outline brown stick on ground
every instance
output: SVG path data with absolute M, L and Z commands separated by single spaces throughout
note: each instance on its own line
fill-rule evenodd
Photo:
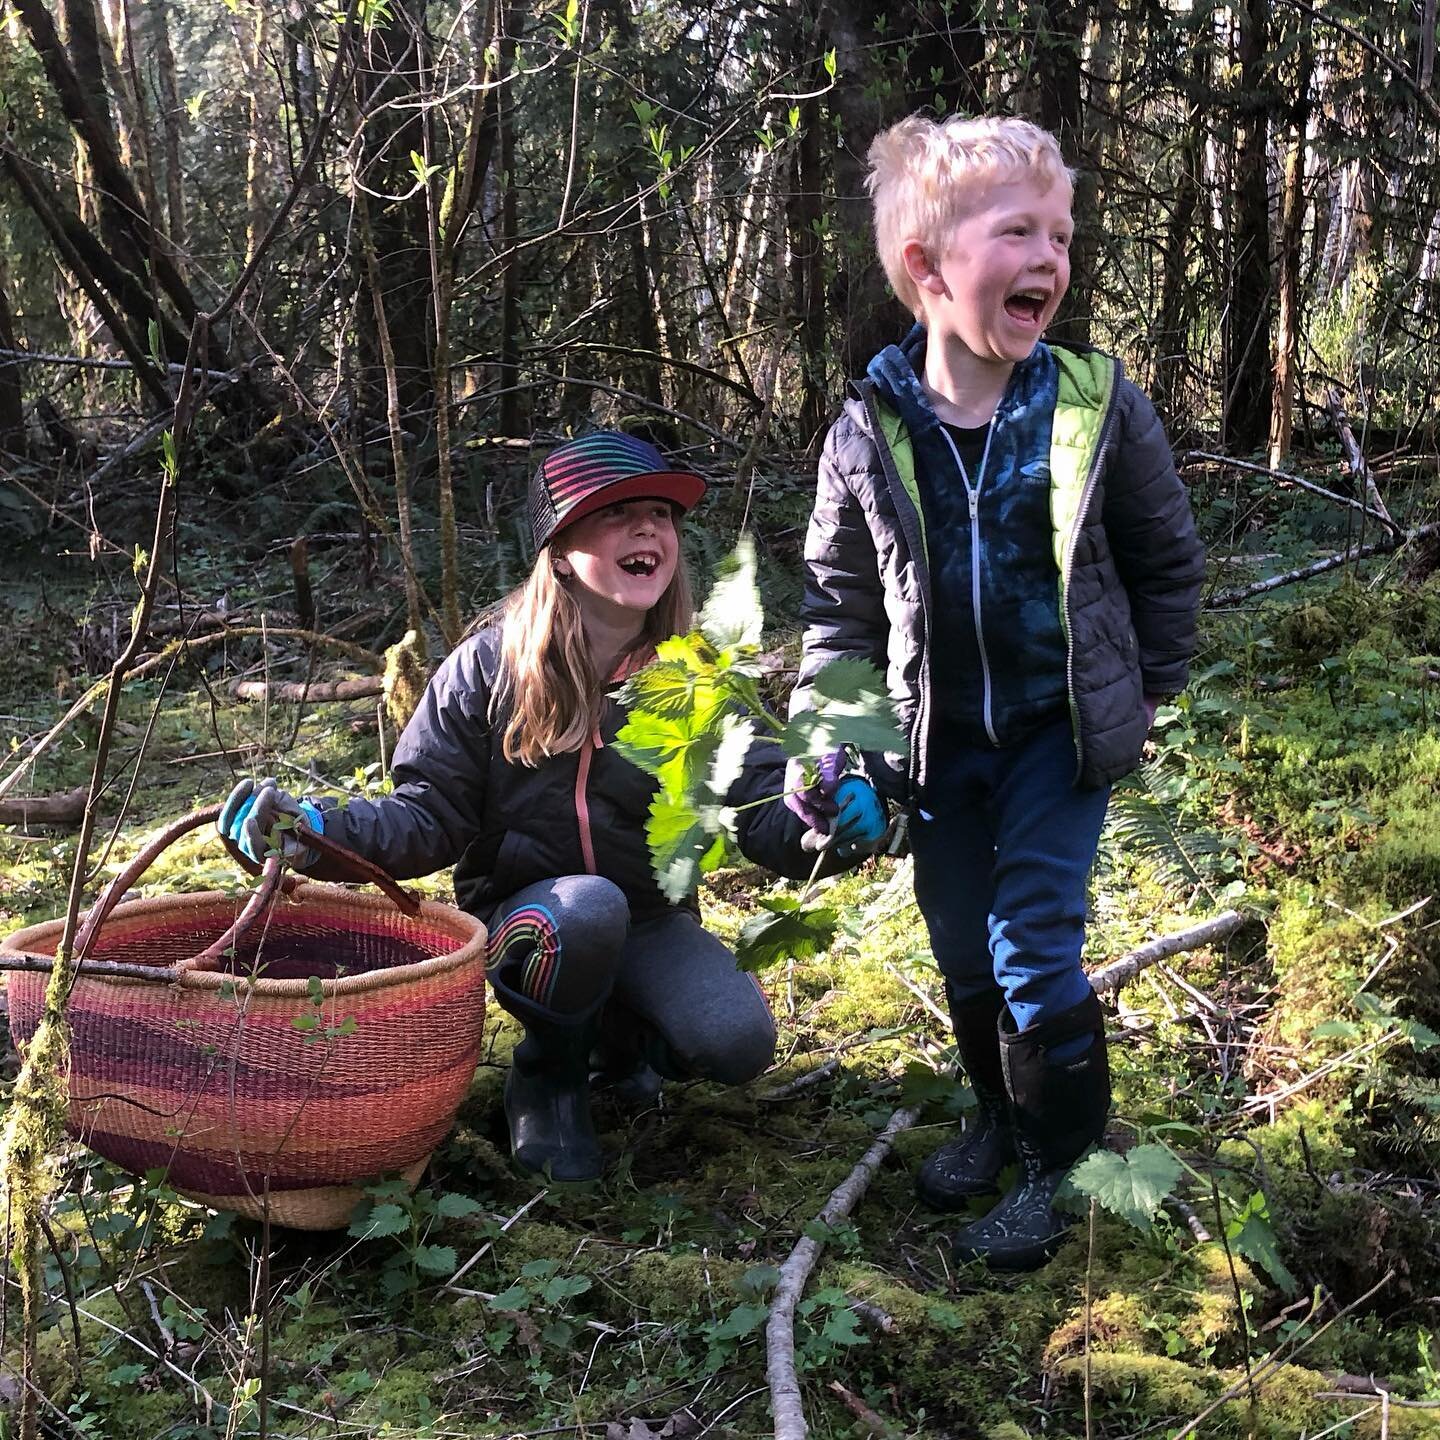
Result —
M 246 700 L 278 700 L 297 703 L 347 700 L 380 696 L 383 692 L 383 677 L 376 676 L 329 682 L 282 682 L 240 681 L 231 688 L 234 698 Z
M 50 795 L 0 800 L 0 825 L 42 825 L 71 826 L 79 824 L 83 817 L 88 790 L 85 786 L 73 790 Z

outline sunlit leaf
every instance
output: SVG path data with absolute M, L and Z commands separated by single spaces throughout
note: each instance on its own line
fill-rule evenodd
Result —
M 747 533 L 742 535 L 735 549 L 719 566 L 716 579 L 700 617 L 700 630 L 719 650 L 742 645 L 758 646 L 761 642 L 764 618 L 757 578 L 757 564 L 753 538 Z
M 1180 1161 L 1165 1145 L 1145 1144 L 1135 1147 L 1123 1156 L 1104 1150 L 1097 1150 L 1081 1162 L 1070 1175 L 1070 1184 L 1075 1190 L 1098 1201 L 1100 1205 L 1141 1230 L 1148 1231 L 1164 1197 L 1172 1190 L 1181 1173 Z

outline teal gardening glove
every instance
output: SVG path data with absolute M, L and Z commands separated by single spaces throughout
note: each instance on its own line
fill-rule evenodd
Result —
M 863 777 L 851 775 L 840 780 L 834 795 L 839 810 L 831 825 L 832 842 L 840 859 L 851 859 L 858 855 L 872 853 L 884 838 L 888 824 L 885 808 L 873 786 Z
M 225 801 L 216 823 L 218 832 L 255 863 L 262 864 L 271 849 L 278 849 L 284 859 L 296 869 L 303 870 L 318 862 L 320 854 L 301 840 L 289 825 L 277 830 L 277 825 L 289 818 L 300 817 L 314 832 L 324 834 L 324 814 L 308 799 L 297 800 L 281 788 L 272 776 L 258 781 L 247 778 L 237 783 Z

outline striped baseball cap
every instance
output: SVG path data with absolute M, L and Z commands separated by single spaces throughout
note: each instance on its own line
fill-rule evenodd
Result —
M 567 526 L 603 507 L 630 499 L 661 498 L 678 505 L 682 511 L 690 509 L 705 494 L 706 483 L 699 475 L 671 467 L 658 449 L 644 440 L 616 431 L 596 431 L 561 444 L 544 459 L 533 475 L 529 493 L 529 517 L 535 549 L 539 551 Z

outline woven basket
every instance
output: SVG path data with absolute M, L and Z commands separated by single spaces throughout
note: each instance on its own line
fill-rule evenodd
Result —
M 286 881 L 244 907 L 253 923 L 236 929 L 238 900 L 214 892 L 144 899 L 110 907 L 76 939 L 83 959 L 66 1012 L 72 1030 L 69 1131 L 100 1154 L 137 1175 L 158 1168 L 177 1191 L 205 1204 L 278 1224 L 309 1230 L 345 1226 L 366 1182 L 394 1172 L 416 1184 L 432 1151 L 448 1130 L 478 1063 L 484 1016 L 486 935 L 481 923 L 452 907 L 405 898 L 414 915 L 399 914 L 390 900 L 319 883 Z M 40 1020 L 47 974 L 16 972 L 8 980 L 10 1023 L 17 1047 L 24 1048 Z M 0 943 L 0 955 L 53 957 L 64 926 L 54 920 L 17 932 Z M 155 969 L 154 981 L 105 970 Z M 279 861 L 270 860 L 266 879 L 279 881 Z

